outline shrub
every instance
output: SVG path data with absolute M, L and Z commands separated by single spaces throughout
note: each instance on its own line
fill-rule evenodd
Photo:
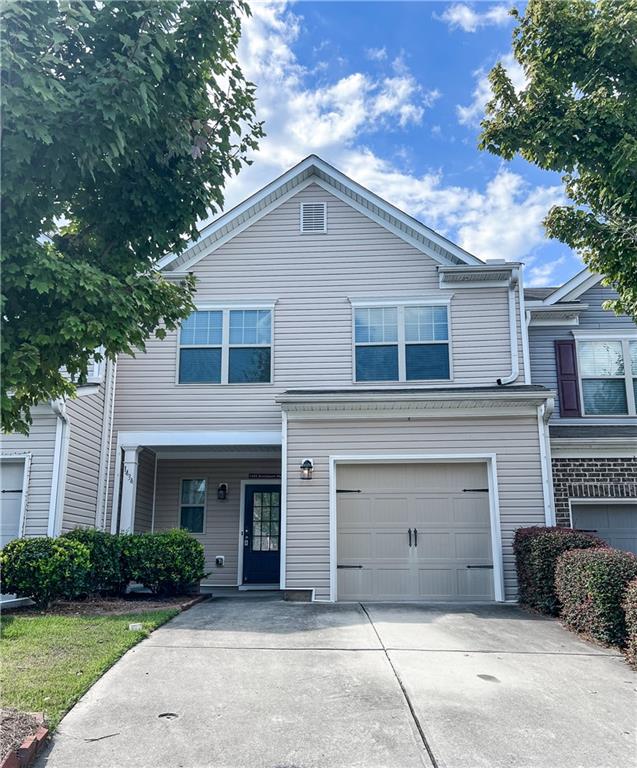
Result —
M 53 600 L 64 598 L 74 598 L 86 593 L 87 585 L 90 569 L 90 556 L 88 548 L 81 542 L 63 538 L 38 537 L 16 539 L 8 543 L 0 554 L 4 592 L 13 593 L 20 597 L 30 598 L 40 607 L 45 607 Z
M 88 548 L 91 565 L 87 587 L 87 591 L 92 594 L 102 593 L 111 595 L 120 593 L 125 591 L 128 581 L 123 574 L 121 564 L 122 545 L 120 537 L 94 528 L 78 528 L 62 535 L 64 538 L 80 542 Z
M 623 645 L 626 639 L 626 623 L 622 602 L 627 584 L 637 576 L 637 556 L 631 553 L 611 548 L 564 552 L 559 558 L 556 570 L 556 592 L 562 605 L 561 617 L 566 625 L 588 635 L 601 642 L 616 645 Z
M 555 568 L 558 557 L 567 550 L 606 546 L 605 542 L 597 537 L 585 532 L 572 529 L 555 527 L 530 527 L 518 529 L 515 534 L 513 548 L 515 553 L 520 601 L 525 604 L 545 614 L 557 615 L 559 611 L 559 602 L 555 592 Z
M 637 668 L 637 579 L 633 579 L 628 585 L 624 593 L 623 608 L 625 616 L 626 632 L 626 653 L 628 660 L 632 666 Z
M 136 582 L 151 590 L 154 594 L 165 595 L 177 594 L 185 591 L 204 578 L 204 553 L 203 546 L 184 530 L 172 530 L 164 532 L 122 536 L 122 549 L 125 572 Z

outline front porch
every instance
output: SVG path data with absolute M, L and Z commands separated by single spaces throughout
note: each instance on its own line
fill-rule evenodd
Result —
M 119 478 L 120 491 L 114 498 L 112 531 L 140 533 L 185 528 L 204 546 L 206 578 L 201 584 L 205 592 L 212 587 L 228 589 L 279 589 L 281 537 L 282 484 L 281 432 L 245 433 L 135 433 L 120 433 L 116 479 Z

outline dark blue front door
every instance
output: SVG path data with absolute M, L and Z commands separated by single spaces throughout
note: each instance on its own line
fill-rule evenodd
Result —
M 243 545 L 243 584 L 278 584 L 280 580 L 280 485 L 260 484 L 245 486 L 245 499 Z

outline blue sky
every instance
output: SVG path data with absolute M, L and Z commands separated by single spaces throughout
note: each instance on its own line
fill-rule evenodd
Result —
M 313 151 L 377 193 L 482 258 L 511 258 L 527 263 L 527 284 L 558 284 L 582 268 L 579 258 L 563 245 L 546 239 L 540 222 L 551 206 L 563 199 L 559 176 L 538 170 L 518 158 L 509 164 L 477 149 L 479 123 L 488 94 L 486 73 L 500 59 L 510 72 L 516 87 L 523 87 L 525 77 L 510 54 L 513 21 L 506 12 L 509 4 L 492 3 L 388 2 L 252 2 L 253 16 L 244 25 L 239 57 L 246 75 L 257 84 L 258 112 L 268 134 L 255 157 L 255 164 L 227 186 L 227 206 L 235 204 Z

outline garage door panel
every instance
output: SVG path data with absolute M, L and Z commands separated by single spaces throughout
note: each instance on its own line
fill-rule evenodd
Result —
M 637 503 L 630 502 L 624 503 L 608 503 L 601 501 L 594 503 L 579 503 L 572 502 L 572 520 L 575 528 L 593 531 L 598 536 L 614 547 L 637 554 Z
M 360 493 L 339 495 L 337 513 L 337 552 L 338 564 L 361 567 L 338 570 L 338 595 L 341 600 L 406 600 L 493 599 L 493 570 L 467 569 L 468 565 L 492 565 L 489 501 L 487 493 L 463 493 L 462 488 L 485 488 L 487 484 L 486 465 L 464 464 L 437 465 L 399 464 L 338 467 L 337 487 L 360 491 Z M 410 547 L 408 529 L 412 532 Z M 418 529 L 417 544 L 414 529 Z

